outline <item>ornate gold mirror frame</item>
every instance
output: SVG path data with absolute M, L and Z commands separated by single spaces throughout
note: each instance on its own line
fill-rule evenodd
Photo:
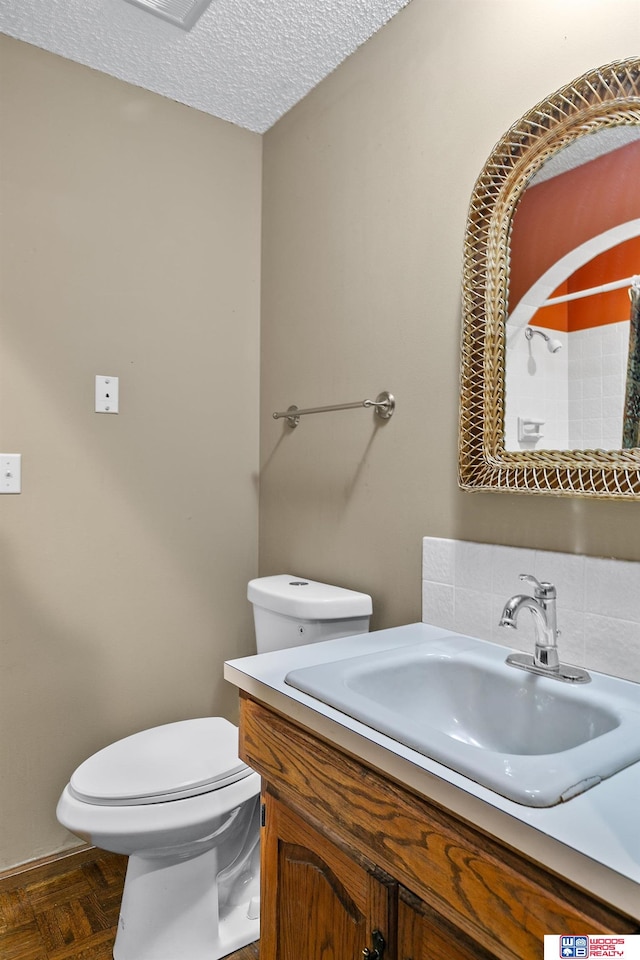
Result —
M 509 129 L 494 149 L 476 183 L 470 205 L 465 239 L 463 285 L 463 330 L 461 354 L 461 403 L 459 449 L 459 484 L 464 489 L 487 490 L 640 499 L 640 448 L 616 451 L 588 450 L 505 451 L 504 433 L 506 327 L 509 277 L 509 242 L 512 217 L 522 192 L 544 161 L 577 138 L 611 126 L 640 125 L 640 58 L 613 63 L 584 75 L 537 105 Z

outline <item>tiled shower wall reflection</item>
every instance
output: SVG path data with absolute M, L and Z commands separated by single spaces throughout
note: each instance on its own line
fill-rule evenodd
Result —
M 507 450 L 569 449 L 619 449 L 622 442 L 622 418 L 624 405 L 629 336 L 629 320 L 570 333 L 549 329 L 543 332 L 563 343 L 562 350 L 550 355 L 539 337 L 527 342 L 522 331 L 510 334 L 507 349 L 506 380 L 505 443 Z M 518 417 L 542 421 L 541 436 L 537 442 L 518 441 Z
M 558 593 L 557 610 L 560 635 L 558 642 L 561 660 L 590 669 L 640 682 L 640 563 L 436 538 L 423 538 L 422 617 L 424 622 L 488 640 L 525 652 L 533 652 L 534 637 L 532 616 L 528 610 L 522 610 L 516 630 L 498 626 L 502 608 L 509 597 L 517 593 L 533 593 L 533 587 L 519 580 L 519 574 L 526 573 L 555 584 Z

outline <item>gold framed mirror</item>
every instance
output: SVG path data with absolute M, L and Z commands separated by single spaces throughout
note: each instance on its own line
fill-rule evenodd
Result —
M 632 275 L 592 289 L 558 298 L 559 276 L 555 265 L 536 268 L 546 274 L 528 278 L 524 285 L 532 305 L 522 314 L 509 301 L 511 284 L 515 285 L 513 239 L 516 216 L 544 182 L 549 165 L 586 147 L 597 157 L 623 147 L 598 145 L 600 141 L 626 133 L 640 158 L 640 58 L 612 63 L 580 77 L 534 107 L 510 128 L 493 150 L 474 187 L 466 226 L 463 279 L 463 329 L 461 351 L 461 395 L 459 448 L 459 484 L 464 489 L 640 499 L 640 440 L 623 441 L 623 419 L 632 407 L 640 420 L 640 341 L 632 370 L 638 381 L 635 396 L 630 393 L 629 341 L 640 309 L 640 276 Z M 560 404 L 554 396 L 520 400 L 517 441 L 507 442 L 505 431 L 507 355 L 515 344 L 527 363 L 527 373 L 550 393 L 552 380 L 541 377 L 543 364 L 568 355 L 579 331 L 567 326 L 557 335 L 541 310 L 552 304 L 622 286 L 627 282 L 629 309 L 623 374 L 626 396 L 621 399 L 619 442 L 579 443 L 553 441 L 545 423 Z M 640 243 L 640 182 L 636 177 L 634 190 L 625 193 L 617 173 L 612 184 L 618 200 L 639 208 L 617 218 L 628 221 L 615 227 L 634 243 Z M 545 234 L 543 225 L 537 246 L 548 248 L 555 236 L 553 224 Z M 578 207 L 595 206 L 596 200 L 582 192 Z M 527 249 L 527 268 L 534 260 L 535 237 Z M 584 264 L 585 237 L 580 236 L 576 245 Z M 608 337 L 615 323 L 609 317 L 602 323 Z M 565 267 L 577 253 L 563 249 Z M 599 235 L 604 235 L 611 225 L 598 225 Z M 567 221 L 574 215 L 560 209 L 560 216 Z M 557 365 L 550 375 L 560 382 Z M 549 405 L 541 412 L 536 406 L 544 401 Z M 569 191 L 562 189 L 555 196 L 567 197 Z M 577 158 L 576 165 L 592 162 Z M 640 262 L 632 273 L 640 275 Z M 568 410 L 577 405 L 569 399 Z M 589 389 L 598 389 L 595 379 Z

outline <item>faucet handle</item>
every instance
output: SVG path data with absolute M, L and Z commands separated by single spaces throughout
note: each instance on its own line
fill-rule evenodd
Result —
M 520 574 L 518 579 L 528 582 L 534 586 L 534 594 L 537 599 L 555 599 L 557 595 L 555 586 L 551 583 L 544 581 L 540 582 L 535 576 L 528 574 Z

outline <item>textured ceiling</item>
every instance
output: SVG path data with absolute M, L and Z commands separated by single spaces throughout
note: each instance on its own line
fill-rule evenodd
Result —
M 594 134 L 579 137 L 546 160 L 541 168 L 528 185 L 536 185 L 553 177 L 571 170 L 596 158 L 640 139 L 640 128 L 631 125 L 600 129 Z
M 0 31 L 9 35 L 261 134 L 410 1 L 408 0 L 213 0 L 189 33 L 123 0 L 0 0 Z

